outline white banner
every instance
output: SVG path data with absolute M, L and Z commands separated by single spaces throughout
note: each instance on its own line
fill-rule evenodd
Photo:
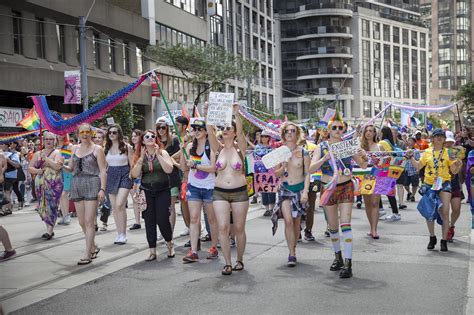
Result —
M 360 148 L 360 142 L 358 138 L 353 139 L 334 143 L 329 145 L 329 147 L 333 154 L 336 159 L 341 159 L 355 155 L 359 150 Z
M 24 115 L 24 111 L 28 111 L 22 109 L 14 108 L 0 107 L 0 126 L 3 127 L 17 127 L 17 124 L 23 119 Z
M 207 124 L 216 126 L 220 126 L 224 127 L 227 126 L 231 126 L 232 120 L 232 115 L 234 99 L 234 93 L 210 92 L 209 97 L 209 104 L 207 118 Z
M 287 146 L 284 145 L 274 150 L 267 154 L 262 157 L 262 161 L 265 167 L 265 168 L 270 169 L 274 167 L 283 162 L 285 162 L 289 160 L 292 155 L 291 151 L 290 150 Z

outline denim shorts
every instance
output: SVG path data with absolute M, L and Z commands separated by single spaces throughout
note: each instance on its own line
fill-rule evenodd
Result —
M 450 181 L 445 181 L 442 185 L 441 189 L 439 190 L 442 192 L 446 192 L 451 193 L 452 191 L 452 187 Z M 424 183 L 423 184 L 419 191 L 422 196 L 427 190 L 431 189 L 432 185 L 431 185 Z
M 213 199 L 212 197 L 213 195 L 213 189 L 198 188 L 189 184 L 187 186 L 186 197 L 187 195 L 187 201 L 202 201 L 206 203 L 211 203 Z

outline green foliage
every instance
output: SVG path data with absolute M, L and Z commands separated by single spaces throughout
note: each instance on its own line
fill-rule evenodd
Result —
M 469 124 L 473 124 L 474 122 L 474 82 L 472 81 L 466 84 L 459 89 L 454 99 L 457 101 L 462 101 L 464 105 L 462 115 L 464 116 L 464 120 L 466 120 Z
M 310 100 L 307 103 L 312 111 L 313 109 L 314 111 L 314 115 L 310 118 L 309 122 L 312 123 L 316 123 L 320 121 L 320 114 L 323 115 L 328 107 L 328 103 L 324 100 L 317 98 L 316 97 L 312 95 L 307 94 L 304 96 Z
M 163 64 L 174 68 L 181 72 L 184 79 L 190 83 L 200 87 L 194 102 L 196 106 L 199 102 L 201 96 L 213 90 L 218 90 L 231 79 L 243 80 L 255 76 L 257 69 L 257 63 L 252 60 L 245 60 L 227 52 L 222 48 L 209 45 L 204 47 L 198 46 L 184 46 L 178 43 L 178 45 L 166 47 L 164 45 L 148 46 L 146 53 Z
M 125 135 L 131 135 L 132 130 L 137 122 L 138 122 L 144 118 L 138 114 L 137 110 L 133 108 L 133 105 L 129 103 L 127 99 L 125 99 L 104 116 L 100 119 L 95 121 L 92 125 L 96 127 L 107 126 L 107 118 L 112 117 L 114 118 L 114 122 L 122 127 L 123 133 Z M 94 95 L 89 97 L 89 104 L 95 104 L 106 98 L 112 94 L 108 91 L 100 91 Z M 91 108 L 95 105 L 90 105 Z

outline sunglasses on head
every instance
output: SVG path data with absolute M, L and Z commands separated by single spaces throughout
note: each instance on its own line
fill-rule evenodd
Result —
M 159 130 L 166 130 L 167 128 L 167 126 L 157 126 L 156 129 Z
M 202 127 L 192 127 L 192 130 L 195 132 L 200 132 L 204 130 L 204 128 Z
M 296 129 L 286 129 L 284 132 L 284 134 L 296 133 Z
M 338 130 L 343 131 L 344 130 L 344 126 L 332 126 L 331 128 L 333 131 Z
M 144 139 L 154 139 L 157 137 L 155 135 L 151 134 L 150 135 L 146 135 L 145 134 Z
M 109 131 L 109 134 L 116 135 L 118 134 L 118 131 Z
M 218 128 L 218 130 L 222 131 L 226 130 L 224 131 L 230 131 L 232 127 L 229 126 L 225 127 L 220 126 L 216 128 Z

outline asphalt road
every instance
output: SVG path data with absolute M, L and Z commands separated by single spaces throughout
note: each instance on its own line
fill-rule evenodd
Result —
M 288 252 L 284 238 L 282 221 L 276 236 L 271 236 L 271 223 L 268 218 L 258 216 L 247 223 L 247 247 L 245 257 L 245 271 L 234 272 L 232 276 L 221 276 L 223 258 L 211 261 L 203 259 L 198 263 L 185 265 L 180 262 L 185 250 L 182 246 L 186 239 L 179 239 L 176 258 L 170 260 L 163 254 L 155 262 L 141 262 L 82 285 L 17 311 L 12 314 L 134 314 L 138 313 L 177 314 L 199 313 L 216 314 L 243 314 L 247 313 L 276 314 L 292 313 L 305 314 L 465 314 L 468 292 L 469 270 L 471 219 L 468 207 L 464 205 L 458 224 L 454 243 L 448 245 L 448 253 L 439 252 L 439 243 L 434 251 L 427 251 L 428 236 L 424 221 L 415 209 L 415 203 L 409 203 L 409 209 L 401 210 L 402 221 L 390 223 L 380 222 L 380 240 L 369 239 L 366 235 L 368 225 L 364 210 L 353 209 L 354 246 L 353 269 L 354 277 L 350 279 L 339 279 L 337 273 L 328 271 L 333 258 L 329 240 L 323 237 L 325 224 L 321 210 L 316 213 L 316 242 L 302 242 L 297 247 L 298 266 L 289 269 L 286 264 Z M 205 251 L 201 251 L 201 258 L 205 256 Z M 205 243 L 203 250 L 210 246 Z M 148 255 L 144 250 L 143 259 Z M 232 253 L 235 261 L 235 248 Z M 437 227 L 438 237 L 441 230 Z

